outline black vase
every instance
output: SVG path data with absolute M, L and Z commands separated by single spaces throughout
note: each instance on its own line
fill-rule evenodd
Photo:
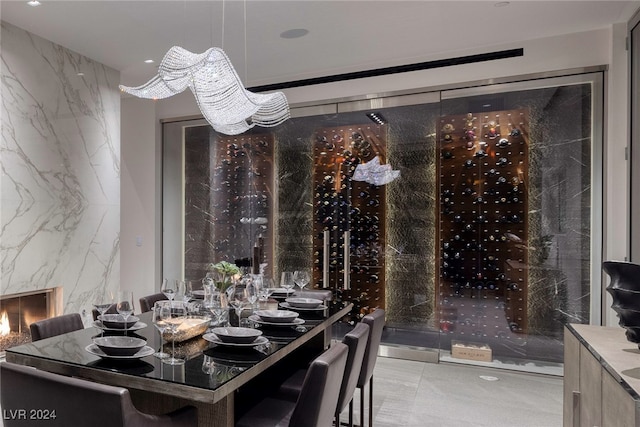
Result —
M 626 329 L 626 336 L 629 341 L 640 345 L 640 265 L 627 262 L 607 261 L 603 263 L 603 270 L 610 276 L 611 280 L 609 285 L 606 289 L 611 295 L 613 299 L 612 308 L 617 314 L 619 318 L 619 325 Z

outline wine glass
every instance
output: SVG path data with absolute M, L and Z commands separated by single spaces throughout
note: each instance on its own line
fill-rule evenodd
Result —
M 161 291 L 165 296 L 168 300 L 172 301 L 174 298 L 178 290 L 177 288 L 178 282 L 179 281 L 175 280 L 164 279 L 162 283 L 161 290 Z
M 269 283 L 273 284 L 272 283 L 271 279 L 267 279 L 262 275 L 257 275 L 256 281 L 255 281 L 258 300 L 263 303 L 267 302 L 270 296 L 273 291 L 273 286 L 269 286 Z
M 116 303 L 116 307 L 117 311 L 124 319 L 126 325 L 128 318 L 133 312 L 133 292 L 126 290 L 120 290 L 117 294 Z M 125 335 L 127 335 L 127 329 L 125 325 Z
M 300 288 L 301 291 L 303 291 L 305 286 L 309 283 L 310 279 L 309 273 L 305 270 L 296 270 L 293 277 L 295 282 Z
M 180 325 L 183 323 L 187 316 L 188 311 L 186 305 L 183 301 L 170 301 L 168 302 L 170 309 L 170 316 L 166 322 L 167 326 L 166 330 L 170 332 L 173 336 L 172 343 L 172 355 L 168 358 L 162 359 L 162 362 L 171 365 L 181 365 L 185 363 L 185 359 L 177 358 L 175 356 L 175 343 L 176 333 Z
M 171 301 L 159 301 L 154 304 L 152 311 L 152 320 L 154 325 L 158 330 L 160 334 L 160 350 L 153 355 L 158 358 L 163 359 L 170 357 L 170 355 L 162 350 L 163 346 L 163 334 L 167 329 L 168 325 L 168 321 L 171 317 Z
M 238 282 L 227 289 L 228 301 L 229 305 L 233 307 L 238 318 L 238 326 L 241 326 L 242 312 L 245 307 L 248 303 L 247 295 L 245 287 Z
M 289 292 L 294 286 L 293 272 L 287 271 L 281 273 L 281 281 L 280 285 L 281 287 L 286 289 L 287 291 L 287 295 L 289 295 Z
M 213 291 L 215 292 L 207 292 L 205 296 L 204 302 L 204 306 L 211 312 L 214 317 L 212 320 L 214 320 L 214 324 L 218 325 L 221 321 L 224 313 L 228 310 L 224 302 L 224 298 L 220 298 L 223 294 Z
M 95 299 L 93 303 L 94 308 L 99 312 L 99 316 L 103 316 L 108 309 L 110 308 L 113 303 L 113 293 L 110 291 L 106 291 L 98 295 Z M 101 336 L 104 336 L 104 329 L 100 327 L 101 331 Z

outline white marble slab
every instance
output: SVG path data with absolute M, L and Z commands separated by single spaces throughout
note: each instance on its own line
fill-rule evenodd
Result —
M 105 288 L 117 289 L 119 279 L 120 179 L 120 95 L 118 90 L 119 72 L 2 21 L 0 55 L 2 64 L 2 138 L 0 149 L 1 180 L 0 185 L 0 262 L 0 293 L 7 294 L 56 286 L 64 287 L 64 312 L 78 312 L 91 308 L 92 296 Z

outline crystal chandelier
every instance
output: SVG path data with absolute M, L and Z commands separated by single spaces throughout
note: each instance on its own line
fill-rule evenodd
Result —
M 134 87 L 120 86 L 121 90 L 137 97 L 149 99 L 163 99 L 182 92 L 188 87 L 192 92 L 204 117 L 216 131 L 229 135 L 236 135 L 244 132 L 255 126 L 272 127 L 279 125 L 290 117 L 289 107 L 285 95 L 281 92 L 266 94 L 257 94 L 246 90 L 226 54 L 219 48 L 213 47 L 201 54 L 196 54 L 175 45 L 164 56 L 158 70 L 158 74 L 142 86 Z
M 379 157 L 376 156 L 368 162 L 358 164 L 353 175 L 352 180 L 357 181 L 362 181 L 373 185 L 380 186 L 387 184 L 398 178 L 400 175 L 400 170 L 393 170 L 390 164 L 381 165 Z

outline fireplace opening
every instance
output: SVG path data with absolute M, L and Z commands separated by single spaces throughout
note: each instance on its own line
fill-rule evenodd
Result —
M 0 356 L 3 356 L 6 349 L 18 345 L 31 342 L 31 335 L 29 329 L 30 323 L 55 316 L 60 312 L 62 289 L 59 287 L 16 294 L 4 295 L 0 297 Z

